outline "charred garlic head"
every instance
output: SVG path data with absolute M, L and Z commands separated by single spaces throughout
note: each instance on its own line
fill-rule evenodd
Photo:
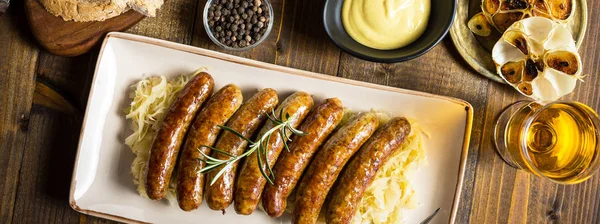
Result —
M 481 9 L 482 7 L 482 14 L 486 17 L 487 21 L 501 33 L 505 32 L 512 24 L 522 19 L 532 17 L 538 16 L 547 18 L 563 24 L 567 23 L 571 15 L 575 8 L 575 0 L 482 0 Z M 486 22 L 475 18 L 477 15 L 471 19 L 470 23 L 484 24 Z M 479 33 L 475 32 L 474 33 L 479 35 Z
M 491 34 L 492 30 L 493 29 L 491 25 L 484 14 L 480 12 L 475 15 L 470 19 L 468 23 L 468 27 L 471 31 L 477 35 L 482 36 L 488 36 Z
M 573 91 L 577 81 L 582 78 L 581 73 L 582 67 L 581 60 L 571 33 L 559 23 L 544 17 L 532 17 L 513 23 L 505 32 L 502 37 L 495 45 L 492 51 L 492 56 L 498 72 L 503 79 L 523 94 L 537 101 L 544 102 L 553 101 Z

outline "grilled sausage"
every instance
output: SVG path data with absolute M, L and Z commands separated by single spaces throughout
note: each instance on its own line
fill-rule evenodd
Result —
M 378 171 L 385 163 L 390 156 L 398 149 L 399 149 L 405 138 L 410 132 L 411 128 L 410 123 L 404 118 L 397 117 L 392 119 L 373 135 L 349 162 L 336 185 L 335 189 L 332 193 L 331 200 L 328 206 L 326 216 L 326 223 L 331 224 L 342 224 L 349 223 L 354 215 L 366 189 L 371 185 Z
M 241 134 L 246 138 L 250 138 L 264 121 L 268 112 L 272 111 L 278 102 L 277 92 L 273 89 L 267 88 L 257 93 L 240 107 L 227 124 L 227 126 Z M 222 210 L 229 206 L 233 199 L 234 182 L 236 177 L 237 166 L 237 162 L 227 168 L 219 179 L 214 184 L 206 186 L 206 191 L 205 193 L 208 206 L 214 210 Z M 245 150 L 248 142 L 231 132 L 227 131 L 222 133 L 214 147 L 224 151 L 236 156 L 242 154 Z M 214 178 L 217 173 L 219 173 L 224 166 L 222 166 L 210 172 L 207 176 L 207 181 L 210 183 Z M 218 159 L 226 160 L 231 157 L 214 151 L 211 156 Z
M 358 114 L 353 120 L 346 124 L 333 135 L 317 153 L 301 180 L 296 193 L 296 201 L 292 217 L 292 223 L 316 223 L 318 217 L 328 192 L 340 173 L 345 164 L 360 147 L 375 131 L 379 125 L 379 121 L 374 113 L 368 113 Z
M 304 122 L 300 125 L 299 130 L 309 134 L 302 136 L 294 136 L 289 146 L 289 151 L 284 150 L 278 159 L 273 169 L 275 174 L 274 185 L 268 184 L 265 188 L 262 198 L 262 205 L 267 214 L 273 217 L 278 217 L 282 215 L 286 208 L 286 201 L 291 192 L 296 186 L 302 174 L 311 160 L 314 154 L 321 145 L 339 123 L 343 117 L 344 109 L 341 101 L 336 98 L 326 99 L 326 100 L 313 111 L 308 116 Z
M 213 78 L 207 73 L 201 72 L 188 81 L 184 88 L 179 92 L 177 97 L 166 113 L 162 124 L 152 144 L 149 157 L 146 181 L 146 191 L 149 198 L 155 200 L 159 200 L 163 198 L 166 193 L 170 180 L 183 139 L 193 118 L 206 100 L 212 94 L 214 83 Z
M 267 181 L 263 175 L 262 177 L 261 169 L 268 172 L 267 165 L 271 168 L 275 163 L 284 146 L 285 138 L 278 132 L 274 132 L 269 139 L 265 151 L 267 155 L 264 159 L 267 162 L 262 163 L 262 168 L 258 164 L 258 159 L 255 152 L 248 156 L 240 172 L 237 182 L 235 192 L 235 199 L 234 203 L 236 212 L 239 214 L 249 215 L 255 210 L 259 202 L 261 194 Z M 312 97 L 308 94 L 304 92 L 296 92 L 284 100 L 281 104 L 275 111 L 277 116 L 283 110 L 283 115 L 288 114 L 290 118 L 294 118 L 290 125 L 295 128 L 302 122 L 310 110 L 314 103 Z M 273 121 L 268 121 L 261 130 L 259 137 L 277 125 Z M 291 134 L 288 130 L 287 135 Z
M 243 97 L 240 88 L 232 84 L 230 84 L 222 88 L 209 99 L 196 117 L 187 135 L 179 160 L 177 180 L 177 197 L 180 208 L 185 211 L 190 211 L 199 207 L 203 200 L 204 174 L 198 172 L 205 166 L 205 163 L 200 161 L 203 157 L 199 150 L 208 156 L 210 153 L 210 149 L 202 145 L 212 146 L 221 130 L 218 126 L 225 124 L 230 117 L 235 113 L 242 103 Z
M 345 164 L 350 158 L 373 133 L 379 125 L 379 121 L 374 113 L 369 112 L 360 114 L 354 119 L 345 125 L 334 134 L 316 154 L 307 171 L 302 178 L 296 193 L 296 201 L 292 216 L 292 223 L 310 224 L 316 223 L 322 206 L 325 202 L 326 196 Z

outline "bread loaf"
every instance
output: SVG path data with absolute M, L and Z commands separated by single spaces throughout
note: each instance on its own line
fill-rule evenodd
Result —
M 162 6 L 164 0 L 40 0 L 40 1 L 47 11 L 56 16 L 60 16 L 66 21 L 72 20 L 77 22 L 102 21 L 116 16 L 132 8 L 145 15 L 154 17 L 156 14 L 156 10 Z

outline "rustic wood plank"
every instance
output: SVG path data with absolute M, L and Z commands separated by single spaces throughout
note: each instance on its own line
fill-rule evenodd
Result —
M 13 4 L 6 14 L 0 20 L 0 42 L 2 46 L 0 53 L 0 106 L 0 141 L 0 219 L 9 223 L 13 220 L 14 206 L 20 169 L 23 158 L 23 152 L 21 148 L 26 142 L 24 134 L 28 127 L 29 114 L 33 92 L 35 72 L 38 54 L 37 48 L 32 44 L 33 38 L 27 31 L 19 28 L 28 26 L 24 15 L 20 9 L 24 8 L 22 2 L 18 1 Z
M 529 195 L 530 186 L 529 177 L 525 172 L 517 172 L 512 194 L 510 205 L 510 210 L 508 214 L 508 218 L 507 223 L 522 223 L 526 222 L 527 214 L 528 211 L 527 206 L 527 199 Z
M 43 108 L 34 106 L 30 114 L 29 128 L 26 134 L 25 141 L 19 148 L 25 153 L 20 174 L 13 218 L 18 223 L 45 223 L 49 222 L 76 223 L 79 219 L 79 214 L 68 206 L 68 202 L 71 176 L 79 137 L 79 133 L 82 118 L 68 115 Z
M 474 108 L 474 121 L 470 144 L 469 155 L 467 161 L 458 218 L 456 223 L 468 223 L 469 214 L 474 185 L 475 167 L 478 162 L 478 155 L 481 142 L 483 119 L 476 119 L 485 116 L 486 97 L 489 81 L 473 73 L 466 63 L 461 59 L 448 36 L 437 46 L 428 53 L 416 59 L 402 63 L 390 64 L 373 63 L 361 60 L 351 56 L 346 53 L 342 53 L 340 63 L 339 76 L 374 83 L 450 96 L 463 99 L 471 103 Z
M 82 55 L 68 58 L 54 55 L 47 52 L 41 52 L 39 57 L 38 76 L 45 84 L 50 86 L 75 107 L 80 115 L 84 112 L 89 93 L 91 82 L 93 78 L 94 69 L 98 53 L 98 49 L 93 49 L 92 51 Z
M 164 5 L 157 12 L 157 16 L 146 18 L 128 30 L 127 32 L 180 43 L 187 44 L 191 44 L 192 34 L 196 16 L 196 8 L 198 0 L 166 0 Z
M 470 223 L 584 223 L 598 223 L 600 219 L 600 177 L 596 176 L 581 184 L 575 185 L 559 185 L 522 171 L 517 171 L 505 164 L 496 153 L 493 143 L 493 129 L 496 118 L 504 108 L 518 100 L 525 99 L 509 87 L 491 82 L 489 89 L 485 111 L 483 131 L 475 179 L 475 185 L 469 219 Z M 600 2 L 588 1 L 589 18 L 588 31 L 582 46 L 579 51 L 582 57 L 584 68 L 584 74 L 589 74 L 584 83 L 579 83 L 575 91 L 562 99 L 582 102 L 600 112 L 600 94 L 598 90 L 600 86 L 600 73 L 596 67 L 600 62 L 599 42 L 600 38 L 600 27 L 598 11 L 600 10 Z M 505 203 L 507 198 L 511 201 L 509 205 Z M 502 185 L 497 185 L 499 179 Z
M 505 163 L 496 153 L 494 146 L 492 132 L 483 132 L 480 147 L 478 147 L 479 155 L 474 186 L 473 198 L 485 198 L 486 203 L 474 201 L 472 203 L 470 212 L 467 211 L 467 215 L 470 213 L 470 223 L 497 222 L 496 218 L 499 214 L 498 207 L 498 200 L 503 197 L 517 201 L 523 201 L 522 194 L 512 195 L 498 195 L 498 192 L 511 192 L 512 189 L 501 189 L 498 182 L 501 177 L 503 182 L 514 185 L 510 180 L 515 178 L 516 175 L 515 170 L 508 167 L 504 170 Z M 488 97 L 487 102 L 486 113 L 482 118 L 485 122 L 483 130 L 493 130 L 498 113 L 489 113 L 489 111 L 500 111 L 507 106 L 517 101 L 526 99 L 525 97 L 521 97 L 509 86 L 491 82 L 487 95 L 496 95 L 496 97 Z M 505 176 L 498 174 L 503 174 L 506 172 Z
M 284 9 L 282 14 L 280 31 L 277 36 L 275 64 L 331 75 L 337 75 L 338 71 L 340 51 L 329 39 L 324 30 L 324 26 L 322 22 L 322 15 L 325 0 L 284 0 Z

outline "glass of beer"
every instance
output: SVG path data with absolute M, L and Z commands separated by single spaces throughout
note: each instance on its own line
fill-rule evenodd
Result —
M 505 109 L 499 117 L 496 124 L 494 133 L 496 149 L 505 162 L 514 167 L 522 169 L 557 183 L 566 184 L 574 184 L 582 182 L 591 177 L 598 169 L 600 165 L 600 119 L 597 113 L 587 105 L 577 102 L 558 101 L 543 105 L 536 102 L 518 102 Z

